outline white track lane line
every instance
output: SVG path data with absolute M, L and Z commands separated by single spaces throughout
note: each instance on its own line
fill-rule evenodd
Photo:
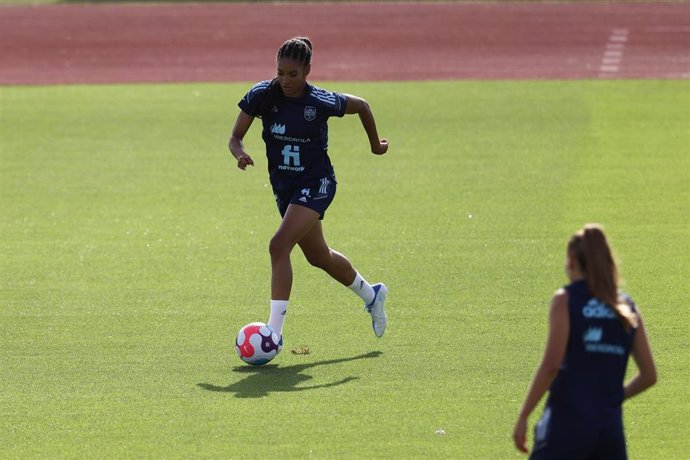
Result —
M 599 68 L 599 78 L 606 79 L 611 78 L 615 78 L 619 72 L 624 53 L 625 46 L 628 41 L 629 30 L 624 28 L 616 28 L 611 31 Z

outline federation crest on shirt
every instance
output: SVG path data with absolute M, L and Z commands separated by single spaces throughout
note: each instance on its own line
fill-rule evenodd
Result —
M 312 106 L 305 106 L 304 111 L 304 118 L 308 121 L 312 121 L 315 119 L 316 115 L 316 108 Z

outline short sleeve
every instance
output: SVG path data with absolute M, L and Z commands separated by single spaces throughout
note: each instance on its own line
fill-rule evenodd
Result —
M 271 84 L 271 81 L 267 80 L 255 84 L 245 95 L 238 104 L 239 108 L 244 112 L 251 116 L 255 117 L 259 115 L 259 111 L 263 98 Z
M 345 95 L 340 93 L 334 92 L 333 94 L 335 95 L 337 103 L 336 104 L 336 110 L 333 116 L 340 117 L 344 117 L 347 106 L 348 99 Z
M 347 106 L 347 97 L 343 94 L 326 90 L 318 87 L 313 87 L 311 94 L 312 97 L 318 100 L 318 105 L 325 110 L 328 117 L 344 117 Z

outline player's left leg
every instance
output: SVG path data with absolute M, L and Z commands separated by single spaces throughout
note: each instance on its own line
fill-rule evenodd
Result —
M 304 254 L 308 262 L 312 265 L 325 271 L 333 278 L 346 286 L 351 285 L 355 278 L 357 273 L 350 262 L 345 256 L 338 252 L 329 248 L 326 242 L 323 233 L 322 224 L 319 220 L 302 238 L 298 243 Z
M 372 324 L 376 337 L 382 337 L 387 324 L 387 316 L 384 309 L 384 305 L 388 291 L 385 285 L 381 284 L 371 285 L 356 271 L 348 259 L 342 254 L 328 247 L 324 237 L 322 225 L 320 220 L 298 243 L 309 263 L 325 271 L 333 278 L 349 288 L 359 296 L 365 303 L 365 309 L 372 315 Z

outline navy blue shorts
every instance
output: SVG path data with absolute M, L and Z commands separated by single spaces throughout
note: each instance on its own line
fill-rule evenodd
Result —
M 274 188 L 274 194 L 281 217 L 284 216 L 289 205 L 292 204 L 303 206 L 313 210 L 318 213 L 320 220 L 324 218 L 325 212 L 335 197 L 337 185 L 335 180 L 331 177 L 325 177 L 303 184 L 299 187 L 286 191 L 276 191 Z
M 627 460 L 627 454 L 622 419 L 620 415 L 608 421 L 603 426 L 583 420 L 566 411 L 546 406 L 543 416 L 534 428 L 534 446 L 529 460 Z

